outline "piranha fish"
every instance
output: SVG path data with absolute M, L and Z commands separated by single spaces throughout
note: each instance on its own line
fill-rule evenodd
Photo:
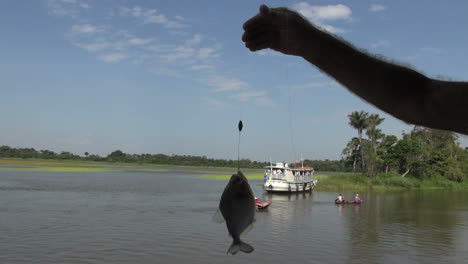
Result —
M 224 219 L 225 219 L 227 228 L 233 239 L 233 242 L 226 253 L 236 254 L 239 250 L 246 253 L 250 253 L 255 249 L 250 245 L 240 240 L 240 236 L 247 228 L 251 226 L 254 220 L 255 210 L 255 205 L 254 196 L 247 179 L 241 171 L 232 175 L 229 182 L 225 188 L 219 204 L 219 208 Z

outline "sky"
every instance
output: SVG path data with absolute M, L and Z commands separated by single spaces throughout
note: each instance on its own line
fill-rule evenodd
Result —
M 238 141 L 237 122 L 242 118 L 244 125 L 240 141 L 240 157 L 259 161 L 292 161 L 302 157 L 306 159 L 340 159 L 345 144 L 358 133 L 348 125 L 348 113 L 363 110 L 386 118 L 380 127 L 384 133 L 401 137 L 403 131 L 410 132 L 413 126 L 398 120 L 360 99 L 301 58 L 266 50 L 254 53 L 246 49 L 241 39 L 243 23 L 258 12 L 259 5 L 264 3 L 272 7 L 284 6 L 298 11 L 319 26 L 352 43 L 359 48 L 414 68 L 430 77 L 454 80 L 468 80 L 467 17 L 468 1 L 325 1 L 201 1 L 48 0 L 28 1 L 2 0 L 0 4 L 0 101 L 0 145 L 66 151 L 81 155 L 85 152 L 104 155 L 118 149 L 128 153 L 172 154 L 205 156 L 209 158 L 237 159 Z M 460 136 L 459 141 L 462 147 L 468 146 L 468 137 Z

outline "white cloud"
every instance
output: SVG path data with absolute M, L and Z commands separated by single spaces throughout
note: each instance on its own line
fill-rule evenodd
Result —
M 142 20 L 144 24 L 145 23 L 153 23 L 160 24 L 167 28 L 183 28 L 188 26 L 180 22 L 182 20 L 180 16 L 177 16 L 174 20 L 167 18 L 165 14 L 160 13 L 155 9 L 147 9 L 137 6 L 132 7 L 134 8 L 121 7 L 121 14 L 125 16 L 129 15 Z
M 128 40 L 128 43 L 131 45 L 145 45 L 153 41 L 153 39 L 151 38 L 145 38 L 147 39 L 139 38 L 132 38 Z
M 113 63 L 118 62 L 127 58 L 128 56 L 122 53 L 109 53 L 111 54 L 102 55 L 98 58 L 106 62 L 108 62 Z
M 71 29 L 73 31 L 71 32 L 80 33 L 95 33 L 104 31 L 101 29 L 103 28 L 99 28 L 95 26 L 88 24 L 80 24 L 82 25 L 75 24 L 77 25 L 73 25 Z
M 56 15 L 61 16 L 66 16 L 75 17 L 79 14 L 81 10 L 86 9 L 90 9 L 91 7 L 90 5 L 83 1 L 75 0 L 47 0 L 47 4 L 52 12 Z
M 198 34 L 193 37 L 185 41 L 183 45 L 173 47 L 163 46 L 153 46 L 149 48 L 159 53 L 161 53 L 160 57 L 165 60 L 172 63 L 186 63 L 193 64 L 200 60 L 205 61 L 209 59 L 219 57 L 218 50 L 219 52 L 220 46 L 218 45 L 207 47 L 194 47 L 202 42 L 202 36 Z
M 335 85 L 335 82 L 333 81 L 325 81 L 323 82 L 311 82 L 303 84 L 292 85 L 291 84 L 290 89 L 294 90 L 307 89 L 315 89 L 320 88 L 320 89 L 328 87 Z
M 240 80 L 223 76 L 214 76 L 204 79 L 204 82 L 208 84 L 209 86 L 213 87 L 213 92 L 218 92 L 235 91 L 247 88 L 249 85 L 246 83 Z
M 244 91 L 242 92 L 241 92 L 231 96 L 231 98 L 235 99 L 239 101 L 245 102 L 257 97 L 262 97 L 266 95 L 266 91 Z
M 216 57 L 220 56 L 216 52 L 218 49 L 214 47 L 203 47 L 205 48 L 200 48 L 197 53 L 197 57 L 200 59 L 204 59 Z
M 191 66 L 190 69 L 197 71 L 202 71 L 206 70 L 209 71 L 214 70 L 214 66 L 213 65 L 205 64 L 195 64 Z
M 378 4 L 372 4 L 369 9 L 370 11 L 375 12 L 382 11 L 386 9 L 388 7 Z
M 194 48 L 183 46 L 177 46 L 167 53 L 160 56 L 162 58 L 170 62 L 177 61 L 175 60 L 185 59 L 193 57 L 196 53 L 196 51 Z
M 227 105 L 226 103 L 214 98 L 209 97 L 205 97 L 203 98 L 202 99 L 202 103 L 210 108 L 215 110 L 218 109 L 226 107 Z
M 265 97 L 256 98 L 255 101 L 256 104 L 260 106 L 266 106 L 275 107 L 276 105 L 271 99 L 265 96 Z
M 180 77 L 182 76 L 178 71 L 161 66 L 161 67 L 154 68 L 150 71 L 152 72 L 161 75 L 172 77 Z
M 275 105 L 271 99 L 267 97 L 267 92 L 263 90 L 259 90 L 261 91 L 243 91 L 238 93 L 231 96 L 229 97 L 231 98 L 241 102 L 247 102 L 252 101 L 258 106 L 271 106 L 271 107 L 275 106 Z
M 158 54 L 161 54 L 169 52 L 173 49 L 173 45 L 167 44 L 155 44 L 147 47 L 147 49 Z
M 137 6 L 128 8 L 124 7 L 119 8 L 119 16 L 115 12 L 104 20 L 99 20 L 101 25 L 97 26 L 92 18 L 84 10 L 92 7 L 84 0 L 49 0 L 49 9 L 56 14 L 72 16 L 75 22 L 71 27 L 70 31 L 66 35 L 74 46 L 96 54 L 96 58 L 102 61 L 113 63 L 124 61 L 140 65 L 150 71 L 161 75 L 177 77 L 182 76 L 182 71 L 187 70 L 215 74 L 215 60 L 220 57 L 221 46 L 215 41 L 208 42 L 203 34 L 197 33 L 190 33 L 184 29 L 178 30 L 179 34 L 175 41 L 165 42 L 154 37 L 153 33 L 143 33 L 139 36 L 128 30 L 119 30 L 118 25 L 122 24 L 120 20 L 127 18 L 134 18 L 129 21 L 124 21 L 134 26 L 155 28 L 148 24 L 152 23 L 161 24 L 170 35 L 175 32 L 174 28 L 186 28 L 185 19 L 181 16 L 169 17 L 158 10 Z M 248 86 L 245 82 L 231 78 L 217 79 L 210 78 L 209 84 L 215 92 L 242 89 Z
M 77 43 L 76 45 L 79 47 L 84 49 L 90 52 L 95 52 L 103 50 L 110 46 L 110 44 L 106 42 L 93 42 L 95 43 L 81 44 Z
M 195 34 L 192 38 L 185 41 L 185 45 L 188 46 L 193 46 L 197 45 L 201 43 L 203 39 L 204 38 L 202 34 Z
M 317 6 L 311 5 L 306 2 L 301 2 L 293 5 L 293 9 L 297 10 L 301 14 L 325 30 L 334 33 L 341 33 L 345 32 L 344 30 L 328 24 L 325 24 L 324 21 L 345 20 L 351 20 L 352 10 L 347 6 L 342 4 L 321 6 Z
M 301 2 L 294 5 L 294 9 L 298 11 L 303 15 L 309 19 L 315 21 L 335 20 L 350 19 L 352 12 L 348 6 L 342 4 L 322 6 L 315 6 L 311 5 L 306 2 Z
M 327 31 L 335 34 L 337 33 L 341 33 L 346 32 L 343 29 L 335 27 L 330 25 L 324 24 L 318 24 L 319 27 Z

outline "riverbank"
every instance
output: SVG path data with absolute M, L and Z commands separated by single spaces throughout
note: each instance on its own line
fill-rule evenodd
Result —
M 461 190 L 468 190 L 468 182 L 460 183 L 448 180 L 442 177 L 438 178 L 421 180 L 409 176 L 405 177 L 396 174 L 384 173 L 379 174 L 373 179 L 369 179 L 366 175 L 362 174 L 346 172 L 325 172 L 321 175 L 316 176 L 319 181 L 314 190 L 319 191 L 323 191 L 344 192 L 348 191 L 353 192 L 361 192 L 371 190 L 376 191 L 399 190 L 418 189 L 425 190 L 438 189 Z
M 30 171 L 49 172 L 102 172 L 117 171 L 156 172 L 163 172 L 174 171 L 186 173 L 195 173 L 198 177 L 221 180 L 228 180 L 238 168 L 218 167 L 176 166 L 174 165 L 152 164 L 119 163 L 87 161 L 35 159 L 0 158 L 0 170 Z M 410 177 L 401 177 L 401 175 L 391 174 L 378 174 L 375 179 L 370 179 L 366 176 L 362 174 L 346 172 L 337 172 L 317 171 L 314 177 L 319 181 L 314 190 L 319 191 L 346 192 L 361 192 L 371 190 L 383 191 L 392 190 L 429 189 L 468 190 L 468 182 L 460 183 L 450 181 L 444 178 L 440 178 L 421 180 Z M 264 175 L 262 169 L 241 169 L 248 179 L 263 179 Z
M 187 173 L 196 173 L 200 177 L 219 179 L 229 179 L 229 178 L 233 172 L 237 171 L 237 168 L 221 167 L 208 167 L 184 166 L 157 164 L 149 164 L 144 163 L 140 164 L 130 163 L 122 163 L 86 161 L 64 160 L 38 159 L 27 159 L 5 158 L 0 158 L 0 170 L 31 171 L 54 172 L 95 172 L 118 171 L 158 172 L 162 172 L 175 171 Z M 249 179 L 259 179 L 263 178 L 263 174 L 257 169 L 242 169 Z

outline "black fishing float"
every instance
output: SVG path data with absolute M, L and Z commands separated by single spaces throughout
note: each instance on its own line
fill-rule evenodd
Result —
M 243 125 L 242 120 L 239 120 L 238 127 L 239 132 L 238 143 L 238 171 L 240 171 L 240 142 L 241 132 L 243 128 Z

